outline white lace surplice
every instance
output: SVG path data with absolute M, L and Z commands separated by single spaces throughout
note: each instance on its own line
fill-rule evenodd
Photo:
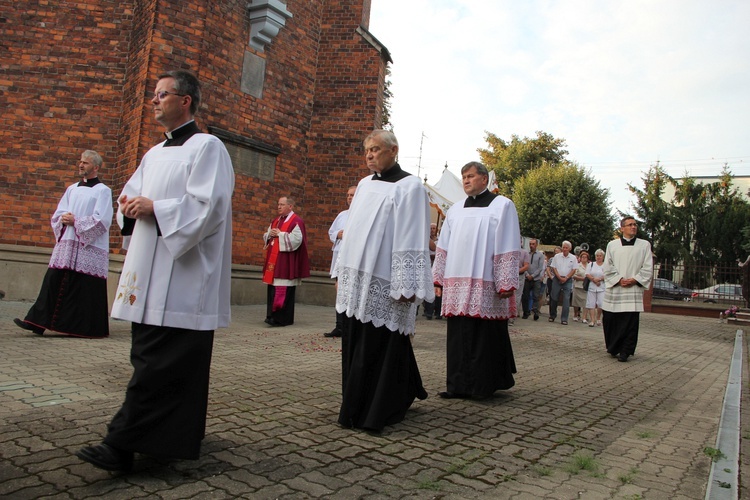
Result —
M 454 204 L 448 211 L 439 236 L 433 270 L 434 281 L 443 287 L 442 314 L 449 316 L 466 316 L 490 319 L 505 319 L 517 316 L 515 298 L 499 299 L 498 292 L 516 290 L 519 285 L 518 269 L 520 232 L 517 213 L 513 202 L 499 195 L 486 207 L 463 208 L 463 201 Z
M 417 177 L 409 176 L 394 183 L 376 180 L 368 177 L 360 181 L 351 206 L 339 252 L 338 260 L 331 277 L 338 277 L 337 310 L 364 323 L 370 322 L 376 327 L 386 326 L 389 330 L 412 335 L 415 330 L 416 306 L 424 300 L 432 301 L 434 296 L 429 253 L 429 203 L 427 194 Z M 401 296 L 408 298 L 415 297 L 415 302 L 398 302 Z
M 106 279 L 108 274 L 109 232 L 113 214 L 113 201 L 110 188 L 100 182 L 92 187 L 80 186 L 76 183 L 68 187 L 51 219 L 52 227 L 57 241 L 48 266 L 55 269 L 69 269 L 84 274 Z M 75 216 L 74 226 L 62 225 L 61 216 L 69 212 Z

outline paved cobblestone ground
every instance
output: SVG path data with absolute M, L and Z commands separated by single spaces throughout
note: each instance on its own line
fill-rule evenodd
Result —
M 80 461 L 72 453 L 81 446 L 99 442 L 112 415 L 120 407 L 129 375 L 129 324 L 113 320 L 110 339 L 96 340 L 29 334 L 12 325 L 12 318 L 24 315 L 30 304 L 4 301 L 0 303 L 0 497 L 17 499 L 170 498 L 349 498 L 648 499 L 703 499 L 711 463 L 703 448 L 714 447 L 737 325 L 719 324 L 717 320 L 642 313 L 638 354 L 627 363 L 620 363 L 605 354 L 601 329 L 547 322 L 518 319 L 510 331 L 518 369 L 516 387 L 484 402 L 439 399 L 435 394 L 445 387 L 445 322 L 419 318 L 414 348 L 429 398 L 415 403 L 404 421 L 377 435 L 340 428 L 336 422 L 340 400 L 340 340 L 321 337 L 333 326 L 333 308 L 297 305 L 297 324 L 273 330 L 262 322 L 266 306 L 234 306 L 232 327 L 216 334 L 207 433 L 200 460 L 168 462 L 137 455 L 135 471 L 127 475 L 104 472 Z

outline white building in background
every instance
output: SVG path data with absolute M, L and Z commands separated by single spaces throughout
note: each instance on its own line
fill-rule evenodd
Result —
M 750 176 L 733 176 L 732 183 L 732 188 L 737 189 L 746 201 L 750 202 L 750 196 L 747 191 L 750 191 Z M 716 176 L 688 176 L 694 179 L 697 183 L 705 185 L 715 183 L 720 181 L 720 177 Z M 661 197 L 664 201 L 674 202 L 675 188 L 670 183 L 667 183 Z M 685 177 L 675 177 L 675 180 L 681 180 Z

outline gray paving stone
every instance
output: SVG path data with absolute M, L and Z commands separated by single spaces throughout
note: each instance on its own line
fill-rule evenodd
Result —
M 121 403 L 130 376 L 128 323 L 111 321 L 111 338 L 99 340 L 28 336 L 13 325 L 11 320 L 29 308 L 27 303 L 0 302 L 0 445 L 0 497 L 25 498 L 259 498 L 409 498 L 419 499 L 518 498 L 703 498 L 711 460 L 702 451 L 715 441 L 736 326 L 705 319 L 642 313 L 638 354 L 627 363 L 616 363 L 604 351 L 601 333 L 545 322 L 517 321 L 510 331 L 518 370 L 515 387 L 487 401 L 440 400 L 435 394 L 445 388 L 445 322 L 418 320 L 414 349 L 429 399 L 415 403 L 403 422 L 374 435 L 336 425 L 340 400 L 340 339 L 324 339 L 320 333 L 329 330 L 334 316 L 331 308 L 298 305 L 295 325 L 271 331 L 262 323 L 266 306 L 233 307 L 233 326 L 217 335 L 214 350 L 207 431 L 200 460 L 172 462 L 138 456 L 133 474 L 112 474 L 92 468 L 71 455 L 79 447 L 100 441 L 109 421 Z M 574 453 L 587 449 L 599 464 L 599 475 L 565 472 Z M 636 468 L 628 484 L 619 480 Z

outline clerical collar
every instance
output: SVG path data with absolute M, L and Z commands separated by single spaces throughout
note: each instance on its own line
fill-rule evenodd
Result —
M 395 163 L 392 167 L 381 173 L 374 173 L 372 180 L 384 181 L 393 183 L 398 181 L 410 175 L 412 175 L 407 172 L 403 171 L 398 163 Z
M 635 245 L 636 237 L 630 238 L 632 239 L 627 239 L 622 236 L 620 237 L 621 241 L 621 244 L 624 246 L 633 246 Z
M 191 137 L 195 134 L 201 132 L 194 120 L 190 120 L 190 121 L 169 132 L 163 133 L 168 140 L 164 143 L 164 147 L 177 146 L 182 146 Z
M 97 184 L 101 182 L 98 178 L 99 177 L 94 177 L 94 178 L 82 180 L 78 183 L 78 187 L 92 187 Z
M 468 196 L 464 204 L 464 208 L 479 207 L 488 207 L 497 195 L 491 192 L 486 188 L 483 192 L 477 195 L 473 196 Z

